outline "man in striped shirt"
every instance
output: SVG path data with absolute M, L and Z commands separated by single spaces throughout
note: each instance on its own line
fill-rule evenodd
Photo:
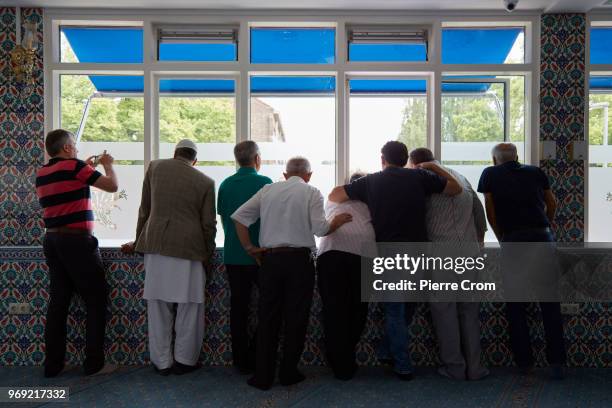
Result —
M 85 362 L 84 369 L 86 375 L 100 374 L 112 371 L 113 367 L 104 363 L 104 339 L 106 304 L 106 283 L 97 240 L 93 235 L 94 219 L 90 198 L 90 185 L 108 192 L 117 192 L 117 181 L 112 165 L 113 157 L 103 153 L 98 162 L 103 165 L 106 176 L 93 169 L 93 157 L 84 161 L 77 159 L 76 139 L 69 131 L 58 129 L 48 133 L 44 145 L 51 160 L 37 172 L 36 190 L 43 213 L 46 230 L 43 246 L 50 277 L 50 297 L 45 330 L 46 356 L 44 373 L 46 377 L 55 377 L 63 371 L 66 346 L 66 323 L 71 297 L 74 292 L 78 293 L 84 301 L 87 313 Z

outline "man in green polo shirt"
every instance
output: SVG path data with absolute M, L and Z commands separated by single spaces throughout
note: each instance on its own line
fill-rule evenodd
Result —
M 236 173 L 223 181 L 219 187 L 217 208 L 222 220 L 223 228 L 225 233 L 224 256 L 224 262 L 229 280 L 231 294 L 230 325 L 232 341 L 233 364 L 241 373 L 246 374 L 252 372 L 254 368 L 255 352 L 255 339 L 250 339 L 248 335 L 248 326 L 249 308 L 253 284 L 257 283 L 258 267 L 254 258 L 247 254 L 243 248 L 236 234 L 234 223 L 230 216 L 265 185 L 273 183 L 271 179 L 257 173 L 261 165 L 261 158 L 257 144 L 252 141 L 244 141 L 236 145 L 234 149 L 234 155 L 237 162 L 240 167 Z M 258 245 L 259 221 L 249 228 L 250 237 L 254 245 Z

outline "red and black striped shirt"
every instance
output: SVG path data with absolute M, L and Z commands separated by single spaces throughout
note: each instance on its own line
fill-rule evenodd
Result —
M 36 180 L 36 189 L 40 204 L 43 209 L 43 216 L 46 228 L 69 227 L 93 231 L 94 225 L 94 216 L 91 205 L 90 194 L 90 188 L 102 174 L 83 161 L 75 159 L 52 158 L 48 163 L 38 170 Z

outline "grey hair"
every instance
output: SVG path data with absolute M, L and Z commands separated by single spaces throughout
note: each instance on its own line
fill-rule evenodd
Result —
M 286 165 L 286 174 L 297 174 L 302 175 L 311 173 L 311 166 L 309 161 L 306 157 L 297 156 L 289 159 Z
M 258 145 L 254 141 L 248 140 L 238 143 L 234 148 L 234 155 L 237 162 L 240 166 L 246 166 L 254 164 L 256 156 L 260 153 Z
M 518 158 L 517 149 L 515 145 L 511 143 L 500 143 L 495 145 L 491 152 L 497 163 L 500 164 L 512 161 L 516 161 Z

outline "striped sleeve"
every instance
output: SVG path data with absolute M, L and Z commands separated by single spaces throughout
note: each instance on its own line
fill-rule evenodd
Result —
M 84 183 L 89 185 L 93 185 L 98 179 L 102 174 L 86 163 L 84 161 L 78 160 L 75 167 L 75 178 L 80 181 Z

